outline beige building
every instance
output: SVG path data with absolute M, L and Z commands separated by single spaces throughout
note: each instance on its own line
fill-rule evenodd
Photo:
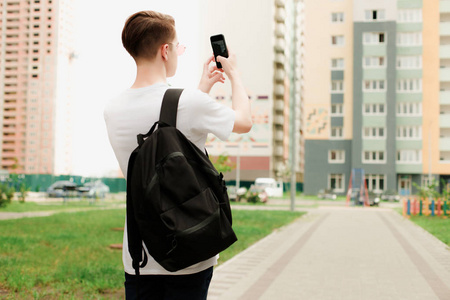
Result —
M 71 1 L 66 0 L 0 0 L 0 125 L 2 129 L 0 137 L 0 151 L 1 169 L 28 174 L 67 174 L 71 172 L 71 142 L 72 122 L 70 118 L 71 88 L 71 63 L 73 56 Z

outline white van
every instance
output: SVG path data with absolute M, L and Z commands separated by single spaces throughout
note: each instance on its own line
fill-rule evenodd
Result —
M 263 187 L 269 197 L 282 197 L 283 195 L 283 183 L 272 178 L 256 178 L 254 186 L 259 187 Z

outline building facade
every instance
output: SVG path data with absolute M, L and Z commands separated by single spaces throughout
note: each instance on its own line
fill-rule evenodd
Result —
M 200 5 L 200 20 L 201 37 L 222 33 L 233 52 L 237 54 L 239 68 L 242 73 L 242 78 L 251 101 L 254 125 L 250 133 L 242 135 L 233 134 L 227 142 L 220 141 L 211 136 L 207 142 L 208 152 L 212 155 L 228 155 L 235 164 L 234 170 L 225 177 L 229 180 L 253 182 L 257 177 L 276 177 L 286 180 L 287 169 L 294 171 L 300 180 L 303 172 L 301 128 L 301 113 L 300 58 L 302 54 L 299 50 L 302 41 L 299 33 L 302 25 L 301 14 L 302 6 L 300 1 L 288 0 L 270 0 L 228 1 L 226 6 L 221 6 L 221 13 L 211 14 L 217 7 L 218 1 L 201 0 Z M 231 86 L 217 86 L 209 93 L 219 101 L 231 106 Z M 205 45 L 199 57 L 207 57 L 211 52 L 210 45 Z
M 362 170 L 368 190 L 376 192 L 396 190 L 401 194 L 407 195 L 415 192 L 414 184 L 424 185 L 435 179 L 448 181 L 450 172 L 449 148 L 450 132 L 450 110 L 447 87 L 450 91 L 450 83 L 446 71 L 449 52 L 447 44 L 450 1 L 399 0 L 395 1 L 344 0 L 305 0 L 306 33 L 305 56 L 305 172 L 305 194 L 315 194 L 321 189 L 331 188 L 340 193 L 346 193 L 354 170 Z M 322 31 L 313 30 L 322 25 Z M 319 60 L 330 62 L 319 64 Z
M 71 1 L 65 0 L 1 0 L 0 5 L 0 124 L 2 130 L 0 136 L 0 153 L 1 169 L 26 174 L 69 174 L 71 170 L 71 155 L 72 125 L 70 117 L 71 89 L 71 62 L 73 58 L 72 21 Z

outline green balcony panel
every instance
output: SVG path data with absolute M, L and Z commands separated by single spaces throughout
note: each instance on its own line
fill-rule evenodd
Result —
M 386 127 L 386 116 L 367 116 L 363 117 L 362 123 L 364 127 Z
M 397 3 L 397 8 L 400 9 L 417 8 L 422 8 L 422 0 L 398 0 Z M 423 0 L 425 1 L 427 0 Z
M 380 139 L 363 139 L 362 144 L 362 150 L 365 151 L 386 151 L 386 140 Z
M 422 102 L 422 97 L 423 99 L 422 93 L 397 93 L 396 96 L 397 103 L 400 102 Z
M 422 69 L 413 69 L 411 70 L 397 70 L 397 75 L 396 73 L 397 79 L 411 79 L 422 78 Z
M 363 72 L 363 79 L 366 80 L 384 80 L 387 78 L 386 69 L 387 68 L 377 68 L 375 69 L 364 69 Z
M 413 117 L 404 117 L 400 116 L 396 118 L 396 122 L 397 126 L 418 126 L 422 125 L 422 118 L 421 116 Z
M 413 164 L 397 163 L 396 166 L 396 173 L 399 174 L 422 174 L 423 172 L 423 168 L 422 164 Z
M 396 140 L 396 149 L 399 150 L 421 150 L 423 147 L 422 141 L 420 140 L 398 140 L 400 139 Z
M 418 55 L 422 55 L 423 52 L 422 47 L 423 46 L 416 46 L 404 47 L 398 46 L 397 49 L 397 56 L 403 56 Z
M 386 93 L 363 93 L 363 103 L 386 103 Z
M 366 56 L 387 56 L 387 52 L 386 45 L 364 45 L 363 48 L 363 57 Z
M 423 29 L 423 24 L 421 23 L 397 23 L 397 32 L 415 32 L 422 31 Z

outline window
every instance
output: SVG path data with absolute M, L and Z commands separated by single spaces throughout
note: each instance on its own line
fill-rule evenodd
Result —
M 384 80 L 364 80 L 363 83 L 363 91 L 368 92 L 381 92 L 386 91 L 386 81 Z
M 337 46 L 343 46 L 344 44 L 344 36 L 342 35 L 336 35 L 338 36 L 333 36 L 331 37 L 331 41 L 332 45 Z
M 385 137 L 385 128 L 383 127 L 363 127 L 363 138 L 366 139 L 384 139 Z
M 397 81 L 397 92 L 421 92 L 422 90 L 422 80 L 420 79 L 403 79 Z
M 331 62 L 331 69 L 334 70 L 343 70 L 344 68 L 344 59 L 342 58 L 333 58 Z
M 363 163 L 384 163 L 386 162 L 385 157 L 385 152 L 383 151 L 364 151 L 363 153 L 363 157 L 362 159 Z
M 422 114 L 422 103 L 410 102 L 401 102 L 397 104 L 397 116 L 421 116 Z
M 385 11 L 383 10 L 366 10 L 365 13 L 365 20 L 368 21 L 373 21 L 384 20 L 385 18 Z
M 397 139 L 406 140 L 420 140 L 422 137 L 422 127 L 420 126 L 398 126 L 397 129 Z
M 331 83 L 331 92 L 334 93 L 342 93 L 343 91 L 343 81 L 341 80 L 333 80 Z
M 343 104 L 332 104 L 331 107 L 331 116 L 343 116 Z
M 364 44 L 369 45 L 385 44 L 385 33 L 373 32 L 365 32 L 363 36 L 363 38 Z
M 365 103 L 363 107 L 363 115 L 385 115 L 386 113 L 385 108 L 385 104 L 379 103 Z
M 413 163 L 418 164 L 422 163 L 422 151 L 420 150 L 401 150 L 397 151 L 397 163 L 401 164 L 406 163 L 404 164 L 409 164 Z
M 342 12 L 335 12 L 337 13 L 332 13 L 331 18 L 331 22 L 334 23 L 343 23 L 344 21 L 344 13 Z
M 422 10 L 420 9 L 400 9 L 399 11 L 398 9 L 397 22 L 400 23 L 421 23 L 422 21 Z
M 421 46 L 422 44 L 422 32 L 399 32 L 401 33 L 397 33 L 397 46 Z
M 343 127 L 331 127 L 331 138 L 338 139 L 343 137 Z
M 364 68 L 377 68 L 384 67 L 386 66 L 386 62 L 385 57 L 381 56 L 382 57 L 376 57 L 368 56 L 363 58 L 363 64 Z
M 328 159 L 329 163 L 345 163 L 345 150 L 329 150 L 329 152 Z
M 343 192 L 345 183 L 344 180 L 344 174 L 329 174 L 328 178 L 328 187 L 329 189 L 333 189 L 336 192 Z
M 365 177 L 367 189 L 370 191 L 376 192 L 380 192 L 384 190 L 385 188 L 385 179 L 386 181 L 385 175 L 381 174 L 367 174 Z
M 422 56 L 397 56 L 397 68 L 400 69 L 421 69 L 422 67 Z

